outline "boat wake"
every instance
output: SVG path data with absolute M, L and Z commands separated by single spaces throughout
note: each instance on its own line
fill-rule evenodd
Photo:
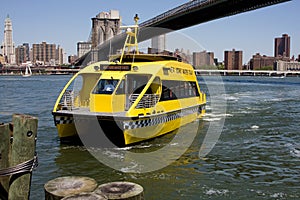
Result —
M 223 114 L 219 114 L 207 113 L 203 116 L 203 120 L 206 121 L 211 122 L 215 121 L 219 121 L 224 118 L 233 117 L 233 115 L 231 114 L 225 114 L 227 113 Z

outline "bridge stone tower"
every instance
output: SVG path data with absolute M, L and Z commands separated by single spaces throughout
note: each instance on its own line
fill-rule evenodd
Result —
M 121 20 L 118 10 L 112 10 L 109 12 L 102 12 L 98 14 L 95 18 L 92 18 L 92 49 L 95 49 L 96 47 L 104 42 L 109 39 L 118 34 L 120 30 Z

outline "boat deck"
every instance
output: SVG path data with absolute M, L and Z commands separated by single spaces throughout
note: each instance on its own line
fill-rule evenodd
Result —
M 126 118 L 126 112 L 116 112 L 112 113 L 102 112 L 90 112 L 89 108 L 75 108 L 71 110 L 61 110 L 54 112 L 57 114 L 68 115 L 89 116 L 96 116 L 101 118 L 102 117 L 107 117 L 112 118 L 110 117 Z

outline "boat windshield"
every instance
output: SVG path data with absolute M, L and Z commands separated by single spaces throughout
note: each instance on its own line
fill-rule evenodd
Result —
M 119 81 L 120 80 L 114 79 L 100 79 L 96 85 L 92 93 L 95 94 L 112 94 L 114 91 Z

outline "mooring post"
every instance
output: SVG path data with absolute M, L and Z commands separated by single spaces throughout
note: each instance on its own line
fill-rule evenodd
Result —
M 45 196 L 45 200 L 59 200 L 71 195 L 76 195 L 81 193 L 85 193 L 92 192 L 97 186 L 97 182 L 93 179 L 88 177 L 74 176 L 65 176 L 67 177 L 62 177 L 56 178 L 47 182 L 44 186 Z
M 144 200 L 144 194 L 143 187 L 138 184 L 130 182 L 112 182 L 104 184 L 103 184 L 99 186 L 98 187 L 94 192 L 95 193 L 104 196 L 109 200 L 117 200 L 115 199 L 122 200 Z
M 10 167 L 13 167 L 25 162 L 31 160 L 35 157 L 35 151 L 37 132 L 38 123 L 38 119 L 34 117 L 26 115 L 15 114 L 12 119 L 13 127 L 13 139 L 11 151 Z M 31 180 L 31 172 L 23 172 L 25 173 L 20 173 L 12 175 L 10 179 L 10 182 L 8 198 L 11 199 L 29 199 Z
M 0 124 L 0 169 L 5 169 L 9 167 L 9 157 L 11 148 L 10 141 L 9 124 Z M 1 176 L 0 179 L 0 199 L 7 199 L 9 186 L 9 176 Z
M 78 194 L 65 197 L 62 199 L 60 200 L 109 200 L 103 196 L 96 194 L 92 192 L 89 193 L 82 193 Z

